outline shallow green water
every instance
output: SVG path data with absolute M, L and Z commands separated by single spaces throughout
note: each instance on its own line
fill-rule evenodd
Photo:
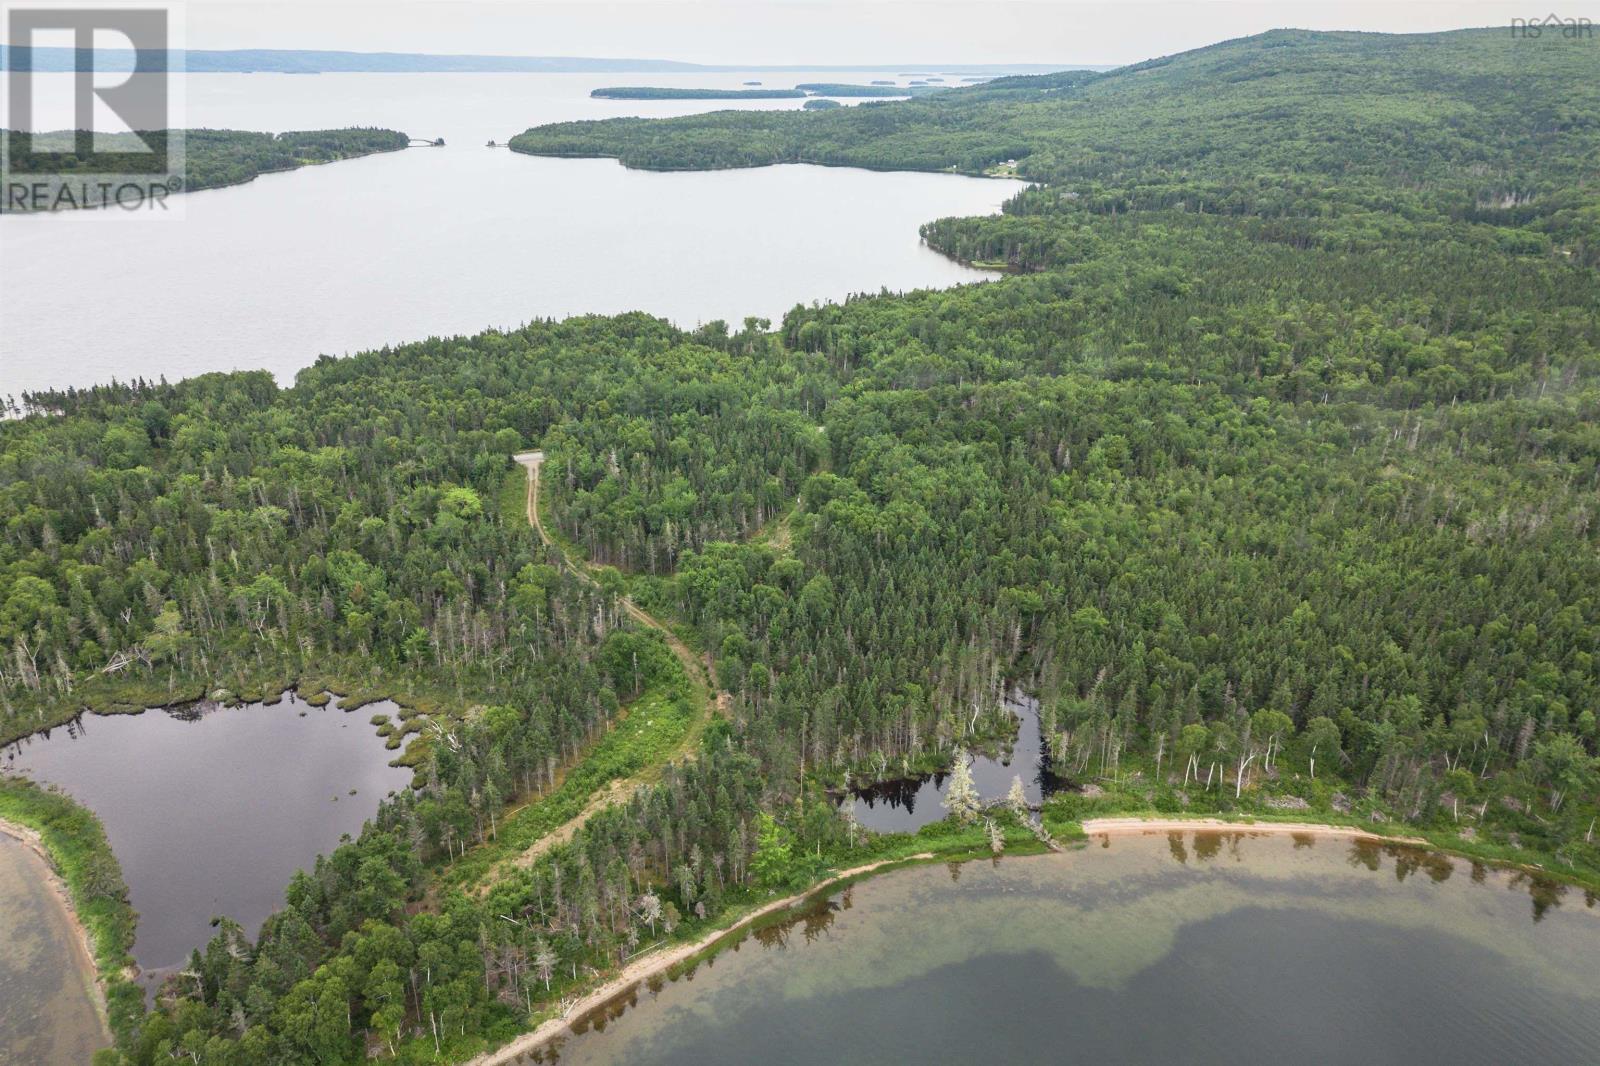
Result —
M 84 1066 L 98 1049 L 111 1043 L 92 996 L 93 973 L 85 952 L 75 944 L 76 935 L 60 902 L 53 896 L 48 868 L 30 849 L 0 833 L 0 1065 L 14 1066 Z
M 640 988 L 587 1019 L 552 1057 L 564 1064 L 999 1062 L 1428 1063 L 1593 1062 L 1600 1054 L 1600 913 L 1587 895 L 1434 855 L 1328 838 L 1239 833 L 1161 834 L 1103 839 L 1064 855 L 913 869 L 859 884 L 783 925 L 753 936 L 676 980 Z

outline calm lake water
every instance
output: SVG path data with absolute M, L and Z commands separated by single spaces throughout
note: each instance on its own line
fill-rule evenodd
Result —
M 51 874 L 44 862 L 25 845 L 0 832 L 0 1066 L 84 1066 L 97 1049 L 110 1045 L 110 1038 L 92 996 L 93 968 L 61 903 L 50 886 Z
M 833 895 L 787 924 L 757 933 L 676 980 L 637 989 L 577 1025 L 583 1031 L 543 1060 L 574 1066 L 775 1062 L 788 1064 L 971 1063 L 975 1062 L 1476 1064 L 1593 1062 L 1600 1043 L 1600 918 L 1592 898 L 1438 856 L 1340 839 L 1211 832 L 1104 838 L 1075 853 L 901 871 Z
M 1056 790 L 1040 732 L 1038 700 L 1015 692 L 1006 699 L 1005 706 L 1017 717 L 1017 732 L 1014 742 L 995 751 L 969 753 L 968 759 L 974 785 L 984 800 L 1000 799 L 1007 794 L 1015 777 L 1021 776 L 1029 803 L 1036 803 Z M 941 802 L 949 782 L 949 774 L 941 773 L 926 776 L 887 780 L 852 790 L 851 799 L 856 820 L 866 828 L 879 832 L 912 832 L 947 816 Z
M 335 847 L 343 834 L 355 835 L 388 793 L 408 787 L 411 771 L 386 765 L 394 756 L 368 722 L 373 713 L 397 714 L 394 704 L 373 704 L 351 713 L 307 705 L 290 694 L 281 703 L 197 712 L 149 711 L 140 715 L 88 716 L 0 751 L 0 767 L 64 789 L 100 816 L 123 871 L 138 918 L 134 956 L 149 981 L 156 982 L 211 937 L 210 918 L 221 915 L 238 920 L 250 937 L 281 903 L 289 877 Z
M 484 147 L 544 122 L 626 115 L 665 116 L 729 108 L 794 108 L 804 101 L 601 101 L 587 97 L 594 86 L 640 82 L 641 75 L 325 75 L 195 75 L 186 79 L 188 125 L 273 131 L 367 124 L 447 140 L 446 148 L 421 148 L 262 177 L 246 185 L 183 197 L 183 220 L 143 224 L 80 216 L 0 217 L 0 395 L 137 376 L 178 378 L 215 370 L 269 368 L 285 383 L 320 354 L 340 355 L 397 342 L 518 325 L 532 318 L 644 310 L 689 327 L 719 317 L 737 325 L 748 314 L 776 319 L 797 303 L 841 299 L 854 292 L 948 286 L 992 276 L 950 261 L 921 245 L 917 226 L 936 217 L 991 213 L 1020 186 L 1012 181 L 801 166 L 704 173 L 628 171 L 612 160 L 546 160 Z M 738 74 L 648 75 L 648 84 L 738 87 L 746 78 L 787 85 L 837 76 Z M 70 125 L 70 116 L 45 114 L 38 125 Z M 896 74 L 852 73 L 851 82 Z M 70 97 L 41 91 L 41 101 Z

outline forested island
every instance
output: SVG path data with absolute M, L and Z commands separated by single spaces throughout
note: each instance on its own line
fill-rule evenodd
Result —
M 331 130 L 270 133 L 225 130 L 191 129 L 182 131 L 185 159 L 183 180 L 171 192 L 194 191 L 244 183 L 260 175 L 406 148 L 409 138 L 403 133 L 377 128 L 348 128 Z M 127 173 L 151 172 L 140 168 L 139 153 L 148 154 L 147 168 L 166 158 L 164 149 L 172 131 L 96 135 L 101 151 L 118 151 L 121 144 L 127 144 Z M 71 182 L 72 168 L 52 159 L 48 181 L 53 187 L 65 186 L 69 195 L 59 199 L 59 209 L 99 207 L 102 194 L 91 182 L 101 171 L 89 171 L 91 197 L 86 199 L 75 192 L 80 188 Z M 34 153 L 72 153 L 74 137 L 72 130 L 33 135 L 30 145 Z M 7 188 L 12 181 L 33 183 L 26 152 L 13 157 L 23 163 L 22 168 L 0 173 L 0 189 Z M 8 197 L 0 197 L 0 212 L 22 209 Z M 13 132 L 0 130 L 0 137 L 14 138 Z M 56 197 L 45 197 L 50 203 L 58 202 Z
M 523 153 L 615 156 L 632 166 L 696 168 L 802 162 L 983 173 L 1010 161 L 1032 182 L 998 216 L 929 221 L 929 246 L 1013 276 L 949 291 L 878 295 L 689 331 L 641 314 L 547 322 L 318 361 L 286 389 L 253 372 L 30 395 L 0 428 L 0 737 L 19 736 L 93 708 L 256 696 L 282 684 L 402 702 L 416 786 L 286 890 L 285 907 L 258 932 L 226 923 L 146 1015 L 124 996 L 105 1064 L 455 1062 L 531 1028 L 648 944 L 691 940 L 833 870 L 910 857 L 1038 850 L 1098 814 L 1155 812 L 1358 824 L 1599 887 L 1600 679 L 1600 226 L 1593 165 L 1600 134 L 1600 51 L 1483 30 L 1409 37 L 1280 30 L 1112 72 L 1048 75 L 815 114 L 752 112 L 550 125 L 513 139 Z M 836 806 L 843 785 L 947 766 L 1013 727 L 1001 699 L 1012 686 L 1036 694 L 1058 792 L 1037 811 L 953 792 L 950 818 L 910 836 L 863 834 Z M 115 862 L 73 877 L 104 909 L 116 902 Z M 1537 906 L 1560 906 L 1567 888 L 1529 880 Z M 45 793 L 0 808 L 24 818 Z
M 594 98 L 630 100 L 691 100 L 803 98 L 808 94 L 800 89 L 764 89 L 754 88 L 732 89 L 661 87 L 601 87 L 591 91 L 590 96 Z
M 898 87 L 874 83 L 869 85 L 838 83 L 803 83 L 796 86 L 797 89 L 813 95 L 841 97 L 885 98 L 918 95 L 912 87 Z

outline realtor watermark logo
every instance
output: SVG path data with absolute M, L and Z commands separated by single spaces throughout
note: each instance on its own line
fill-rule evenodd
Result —
M 1593 25 L 1591 19 L 1584 17 L 1563 17 L 1552 13 L 1542 18 L 1513 18 L 1510 27 L 1513 38 L 1537 39 L 1545 36 L 1570 40 L 1593 40 Z
M 0 213 L 71 212 L 74 216 L 175 218 L 185 177 L 185 147 L 181 115 L 181 81 L 173 59 L 183 56 L 174 39 L 181 22 L 174 7 L 110 3 L 89 7 L 36 2 L 3 6 L 5 35 L 4 130 L 0 134 Z

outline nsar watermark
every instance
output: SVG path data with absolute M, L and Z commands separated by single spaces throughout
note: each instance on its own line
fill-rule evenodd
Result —
M 1593 40 L 1593 23 L 1588 17 L 1563 17 L 1553 13 L 1541 18 L 1513 18 L 1510 27 L 1513 38 L 1536 39 L 1547 36 L 1571 40 Z
M 5 7 L 4 131 L 0 133 L 0 213 L 70 212 L 91 217 L 177 217 L 175 202 L 185 180 L 185 142 L 180 118 L 181 78 L 174 78 L 175 57 L 183 56 L 173 37 L 180 24 L 175 8 L 106 4 L 88 7 L 38 3 Z

